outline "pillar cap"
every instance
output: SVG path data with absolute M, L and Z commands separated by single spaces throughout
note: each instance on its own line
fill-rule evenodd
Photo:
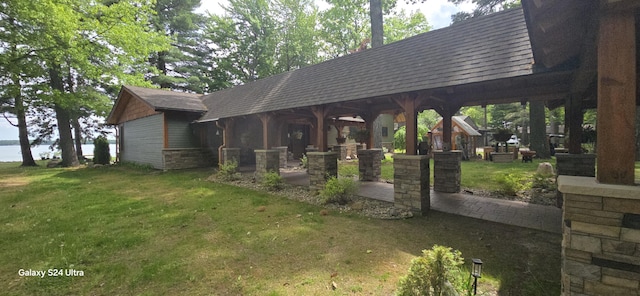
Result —
M 278 152 L 279 154 L 279 150 L 273 149 L 255 149 L 254 152 L 263 152 L 261 153 L 270 152 L 275 152 L 273 153 Z
M 592 196 L 610 197 L 615 198 L 636 200 L 640 200 L 640 186 L 623 185 L 598 183 L 594 177 L 580 177 L 576 176 L 560 175 L 558 178 L 558 190 L 565 194 L 572 194 Z
M 416 160 L 425 159 L 429 159 L 429 156 L 427 155 L 412 155 L 400 154 L 396 154 L 392 156 L 395 159 L 412 159 Z
M 337 153 L 335 152 L 307 152 L 307 156 L 310 155 L 316 155 L 320 156 L 327 155 L 337 155 Z

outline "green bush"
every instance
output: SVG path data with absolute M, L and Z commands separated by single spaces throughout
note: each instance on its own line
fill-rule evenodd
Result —
M 353 179 L 349 178 L 338 178 L 333 176 L 328 178 L 324 188 L 320 192 L 321 201 L 326 204 L 331 203 L 345 204 L 349 202 L 352 196 L 357 192 L 358 188 L 358 184 Z
M 494 178 L 497 183 L 499 187 L 498 192 L 507 195 L 514 196 L 521 190 L 526 189 L 524 184 L 525 178 L 517 174 L 509 174 L 499 174 Z
M 550 190 L 556 190 L 556 188 L 555 179 L 553 175 L 548 175 L 536 173 L 532 176 L 531 181 L 531 186 L 532 188 L 536 188 Z
M 240 175 L 237 171 L 238 165 L 237 161 L 231 160 L 220 165 L 217 173 L 216 176 L 221 179 L 225 181 L 234 181 L 240 179 Z
M 422 250 L 423 255 L 412 260 L 407 276 L 401 277 L 396 295 L 407 296 L 438 296 L 449 295 L 470 294 L 471 290 L 471 286 L 470 277 L 461 268 L 464 262 L 461 252 L 445 246 L 434 245 L 431 250 Z
M 93 150 L 94 157 L 93 162 L 96 164 L 100 164 L 105 165 L 110 164 L 111 158 L 108 140 L 103 136 L 98 136 L 94 141 L 94 152 Z
M 262 175 L 262 178 L 261 182 L 262 186 L 263 186 L 269 190 L 273 191 L 277 191 L 283 189 L 284 187 L 284 181 L 281 175 L 280 175 L 276 172 L 269 172 Z
M 301 167 L 307 169 L 308 167 L 308 159 L 306 155 L 303 155 L 302 159 L 301 157 L 300 159 L 300 163 Z

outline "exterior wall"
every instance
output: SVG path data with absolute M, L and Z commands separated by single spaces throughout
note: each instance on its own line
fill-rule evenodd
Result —
M 563 220 L 562 265 L 562 295 L 640 295 L 640 186 L 630 186 L 601 184 L 591 177 L 560 176 L 558 180 L 559 190 L 564 194 Z
M 207 149 L 199 148 L 171 148 L 167 149 L 162 150 L 164 168 L 165 170 L 184 169 L 204 167 L 208 167 L 214 165 L 214 159 Z
M 163 114 L 150 116 L 122 123 L 121 134 L 120 159 L 124 162 L 132 162 L 140 164 L 147 164 L 157 169 L 163 169 L 163 159 L 162 150 L 164 146 L 163 123 Z
M 128 102 L 122 113 L 118 119 L 118 122 L 125 122 L 134 120 L 161 113 L 154 110 L 154 109 L 141 100 L 131 96 L 130 94 L 125 94 L 128 98 Z
M 197 117 L 189 116 L 183 114 L 165 113 L 166 122 L 167 124 L 168 148 L 196 148 L 200 146 L 191 124 Z

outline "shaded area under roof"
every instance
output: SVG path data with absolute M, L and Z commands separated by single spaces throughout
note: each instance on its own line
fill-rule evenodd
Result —
M 445 28 L 418 35 L 401 41 L 338 58 L 315 65 L 266 78 L 204 96 L 203 102 L 209 109 L 200 121 L 206 121 L 258 113 L 363 99 L 395 94 L 532 75 L 533 55 L 522 9 L 514 9 L 482 17 Z

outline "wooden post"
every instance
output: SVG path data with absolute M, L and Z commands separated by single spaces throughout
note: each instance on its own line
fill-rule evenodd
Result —
M 271 115 L 267 114 L 268 113 L 264 113 L 262 114 L 258 114 L 258 116 L 262 123 L 263 146 L 263 150 L 264 148 L 266 150 L 270 148 L 269 141 L 269 124 L 272 118 Z
M 315 106 L 310 108 L 316 119 L 316 144 L 319 152 L 327 152 L 327 131 L 326 126 L 327 128 L 326 117 L 329 110 L 324 106 Z
M 404 95 L 400 98 L 395 100 L 398 105 L 403 109 L 405 117 L 406 123 L 406 155 L 417 155 L 417 122 L 416 97 L 414 96 Z
M 604 12 L 600 17 L 600 26 L 598 36 L 598 91 L 597 142 L 597 180 L 602 183 L 629 185 L 634 185 L 635 133 L 636 89 L 636 51 L 635 18 L 633 10 Z
M 443 151 L 452 151 L 452 116 L 461 108 L 449 105 L 445 105 L 440 108 L 435 109 L 443 118 L 443 140 L 442 138 L 443 144 Z
M 568 152 L 571 154 L 582 154 L 582 149 L 581 145 L 582 139 L 582 127 L 583 121 L 582 102 L 582 98 L 577 95 L 573 95 L 567 99 L 567 106 L 569 107 L 566 113 L 569 130 L 569 143 Z

